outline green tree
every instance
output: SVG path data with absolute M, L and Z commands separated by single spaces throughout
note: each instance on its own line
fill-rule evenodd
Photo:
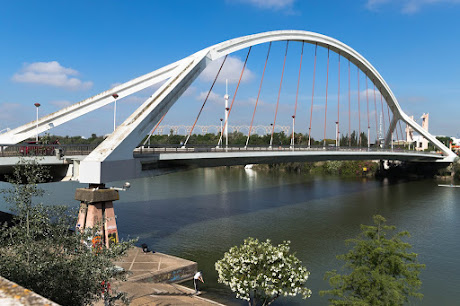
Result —
M 449 147 L 450 142 L 452 141 L 451 137 L 445 136 L 436 136 L 436 139 L 443 143 L 445 146 Z
M 83 233 L 69 231 L 76 225 L 76 214 L 64 206 L 50 206 L 34 203 L 34 198 L 43 196 L 44 192 L 38 185 L 49 180 L 49 171 L 35 162 L 29 162 L 21 161 L 21 165 L 15 166 L 13 175 L 9 179 L 11 188 L 1 190 L 5 197 L 6 201 L 10 203 L 14 217 L 13 224 L 9 227 L 5 224 L 1 226 L 0 239 L 0 275 L 5 277 L 62 305 L 85 305 L 90 304 L 102 297 L 102 282 L 106 283 L 116 278 L 123 278 L 124 274 L 117 270 L 112 261 L 126 252 L 132 246 L 133 241 L 119 243 L 110 249 L 102 248 L 93 249 L 82 242 L 96 234 L 97 228 Z M 109 305 L 116 299 L 127 300 L 124 294 L 115 291 L 106 293 L 104 297 Z
M 348 253 L 336 256 L 340 260 L 345 261 L 344 269 L 348 271 L 348 274 L 339 274 L 336 270 L 327 272 L 325 276 L 333 289 L 319 292 L 322 296 L 327 294 L 335 296 L 329 299 L 331 305 L 402 305 L 408 301 L 409 295 L 420 298 L 424 296 L 417 291 L 421 287 L 420 270 L 426 266 L 417 262 L 417 254 L 407 252 L 411 247 L 410 243 L 403 242 L 401 238 L 410 236 L 407 231 L 397 233 L 390 237 L 388 233 L 396 230 L 395 226 L 387 226 L 385 218 L 377 214 L 373 218 L 375 226 L 361 225 L 361 234 L 356 238 L 345 241 L 355 246 Z
M 296 258 L 294 254 L 289 254 L 290 248 L 289 246 L 290 242 L 284 242 L 274 247 L 269 241 L 261 242 L 253 238 L 246 238 L 242 246 L 235 246 L 225 253 L 223 258 L 216 262 L 215 267 L 218 273 L 218 282 L 228 285 L 232 291 L 236 293 L 237 298 L 243 299 L 248 301 L 249 305 L 269 305 L 280 296 L 294 296 L 302 293 L 303 298 L 308 298 L 311 294 L 311 290 L 305 287 L 305 283 L 308 279 L 309 273 L 306 268 L 301 265 L 301 261 Z

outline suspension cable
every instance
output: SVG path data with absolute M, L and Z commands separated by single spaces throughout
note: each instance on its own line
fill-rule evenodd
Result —
M 389 132 L 391 128 L 390 112 L 389 106 L 385 98 L 385 102 L 387 106 L 388 117 L 389 125 Z M 390 138 L 391 136 L 390 146 L 393 142 L 393 132 L 391 132 Z
M 373 88 L 374 102 L 375 118 L 376 136 L 376 141 L 377 145 L 379 141 L 378 124 L 378 117 L 377 112 L 378 114 L 376 103 L 376 94 L 375 79 L 373 82 Z
M 401 120 L 398 121 L 398 122 L 401 134 L 401 140 L 404 140 L 404 136 L 403 131 L 401 125 Z
M 358 66 L 355 67 L 357 67 L 358 91 L 358 115 L 359 127 L 358 142 L 358 146 L 361 147 L 361 129 L 360 112 L 360 89 L 359 74 L 359 70 Z
M 350 74 L 350 61 L 348 58 L 348 110 L 349 108 L 348 117 L 349 121 L 348 122 L 349 131 L 348 135 L 349 141 L 349 145 L 351 148 L 351 95 Z
M 143 146 L 145 146 L 145 145 L 150 139 L 153 134 L 159 125 L 163 120 L 165 116 L 168 113 L 166 112 L 161 118 L 159 121 L 152 130 L 151 132 L 145 141 L 144 140 Z
M 189 134 L 186 139 L 183 146 L 186 146 L 189 139 L 199 118 L 206 103 L 218 78 L 219 75 L 226 61 L 228 55 L 226 55 L 218 71 L 210 88 L 205 99 L 197 116 L 194 123 L 193 124 L 191 129 L 190 130 Z
M 244 73 L 245 69 L 248 59 L 252 46 L 250 46 L 248 51 L 242 70 L 234 93 L 230 107 L 228 111 L 227 117 L 223 126 L 221 132 L 220 138 L 218 143 L 222 143 L 222 141 L 223 133 L 227 125 L 229 116 L 230 116 L 231 111 L 237 94 L 242 77 Z
M 324 132 L 323 145 L 325 148 L 326 144 L 326 125 L 327 109 L 328 91 L 328 84 L 329 66 L 329 56 L 330 50 L 328 45 L 328 49 L 327 66 L 327 73 L 326 88 L 326 92 L 325 109 L 325 115 L 324 128 Z
M 288 48 L 289 41 L 287 41 L 283 66 L 280 83 L 276 107 L 274 120 L 272 128 L 270 143 L 270 147 L 272 147 L 274 130 L 275 128 L 277 115 L 279 104 L 280 95 L 281 91 L 284 72 Z
M 248 133 L 248 137 L 247 138 L 245 147 L 247 147 L 251 133 L 257 107 L 263 82 L 266 68 L 270 52 L 272 42 L 270 42 L 269 45 L 266 59 L 264 67 L 263 72 L 261 79 L 257 97 L 256 101 L 252 118 L 250 126 Z
M 382 89 L 381 87 L 379 91 L 380 97 L 380 98 L 382 114 L 383 131 L 385 131 L 386 133 L 385 120 L 385 114 L 383 106 L 383 100 Z M 386 135 L 387 134 L 383 135 L 382 135 L 385 140 Z
M 367 113 L 368 131 L 368 137 L 367 135 L 368 141 L 368 148 L 370 145 L 370 128 L 369 111 L 369 107 L 368 90 L 368 79 L 367 75 L 365 75 L 366 91 L 366 95 Z
M 317 53 L 317 43 L 315 43 L 315 53 L 314 62 L 313 81 L 312 90 L 311 109 L 310 115 L 309 130 L 308 134 L 309 132 L 308 148 L 312 147 L 311 146 L 311 128 L 312 120 L 313 102 L 314 98 L 315 80 L 316 65 Z
M 293 117 L 293 124 L 292 135 L 291 146 L 294 147 L 295 138 L 294 131 L 296 115 L 298 100 L 298 96 L 300 81 L 301 71 L 303 55 L 304 46 L 304 42 L 302 42 L 302 46 L 301 53 L 299 69 L 298 80 L 297 85 L 296 96 L 294 112 Z
M 337 116 L 337 125 L 336 146 L 339 146 L 340 144 L 340 127 L 339 123 L 340 117 L 340 61 L 341 55 L 340 57 L 340 52 L 339 50 L 338 57 L 338 98 L 337 111 L 338 109 Z

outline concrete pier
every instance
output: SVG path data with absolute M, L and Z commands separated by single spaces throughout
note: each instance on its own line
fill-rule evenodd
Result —
M 119 200 L 119 194 L 117 190 L 111 189 L 106 189 L 104 184 L 92 185 L 88 188 L 77 188 L 75 195 L 75 199 L 81 202 L 80 207 L 77 224 L 76 226 L 78 230 L 83 230 L 87 228 L 92 228 L 96 226 L 100 226 L 100 231 L 99 236 L 93 238 L 93 244 L 103 243 L 108 249 L 112 243 L 118 243 L 118 234 L 116 222 L 116 217 L 114 212 L 113 201 Z

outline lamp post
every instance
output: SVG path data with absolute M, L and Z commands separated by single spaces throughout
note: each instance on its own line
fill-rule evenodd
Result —
M 295 115 L 292 115 L 293 122 L 292 129 L 292 134 L 291 145 L 291 149 L 294 149 L 294 144 L 295 132 L 294 127 L 295 129 Z
M 114 121 L 113 119 L 114 123 L 113 122 L 114 127 L 113 129 L 115 132 L 116 126 L 116 114 L 117 98 L 119 97 L 118 94 L 114 93 L 116 94 L 114 94 L 111 96 L 115 99 L 114 102 Z
M 368 138 L 367 136 L 368 140 L 368 151 L 370 148 L 370 126 L 368 126 Z
M 36 108 L 36 143 L 38 143 L 38 134 L 39 134 L 38 130 L 38 126 L 39 110 L 40 105 L 41 107 L 40 103 L 34 103 L 34 105 Z
M 394 147 L 394 145 L 393 132 L 391 134 L 391 151 L 393 151 Z
M 270 140 L 269 149 L 272 149 L 273 137 L 273 123 L 270 123 L 270 130 L 272 130 L 271 136 Z
M 335 143 L 337 149 L 338 146 L 339 138 L 339 133 L 338 126 L 339 122 L 338 121 L 334 123 L 336 123 L 336 145 Z
M 229 98 L 228 91 L 228 79 L 226 79 L 226 93 L 224 97 L 225 101 L 225 123 L 226 121 L 225 127 L 225 131 L 224 131 L 226 142 L 226 148 L 228 148 L 228 125 L 229 127 L 228 119 L 229 111 L 228 102 Z
M 219 145 L 217 146 L 222 145 L 221 140 L 222 140 L 223 128 L 223 118 L 220 118 L 220 133 L 221 135 L 220 140 L 218 144 Z
M 226 143 L 226 148 L 228 148 L 228 124 L 229 126 L 228 121 L 228 116 L 229 108 L 227 107 L 224 109 L 226 110 L 225 113 L 226 120 L 225 131 L 224 130 Z M 225 100 L 228 101 L 228 100 L 229 99 Z M 228 96 L 227 94 L 226 96 Z

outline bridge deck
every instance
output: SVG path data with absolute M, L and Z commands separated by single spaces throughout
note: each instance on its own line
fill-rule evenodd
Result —
M 444 159 L 443 155 L 431 152 L 423 152 L 399 150 L 391 150 L 360 148 L 337 148 L 333 147 L 319 148 L 302 148 L 276 147 L 272 148 L 264 147 L 256 147 L 246 148 L 242 147 L 218 148 L 205 147 L 191 148 L 137 148 L 134 152 L 135 158 L 142 159 L 143 168 L 148 169 L 148 160 L 152 159 L 162 167 L 177 165 L 203 167 L 252 164 L 275 163 L 301 162 L 334 160 L 390 160 L 435 162 Z
M 387 150 L 378 148 L 320 147 L 311 148 L 301 147 L 292 148 L 291 147 L 231 147 L 227 148 L 205 147 L 173 147 L 149 148 L 141 147 L 134 149 L 132 160 L 108 161 L 106 166 L 113 170 L 105 180 L 109 181 L 120 180 L 145 176 L 153 176 L 198 167 L 209 167 L 254 164 L 267 164 L 297 162 L 307 162 L 333 160 L 393 160 L 423 162 L 434 162 L 447 161 L 443 155 L 433 152 L 425 152 L 402 150 Z M 0 180 L 5 180 L 4 176 L 12 172 L 14 165 L 24 159 L 38 159 L 40 163 L 50 166 L 54 180 L 79 180 L 79 163 L 86 157 L 90 150 L 87 146 L 80 148 L 76 147 L 68 148 L 59 154 L 52 155 L 38 156 L 39 151 L 33 151 L 36 155 L 24 155 L 14 146 L 9 146 L 8 150 L 2 150 L 4 156 L 0 158 Z M 48 153 L 48 150 L 43 150 L 42 153 Z M 75 152 L 78 155 L 70 155 Z

